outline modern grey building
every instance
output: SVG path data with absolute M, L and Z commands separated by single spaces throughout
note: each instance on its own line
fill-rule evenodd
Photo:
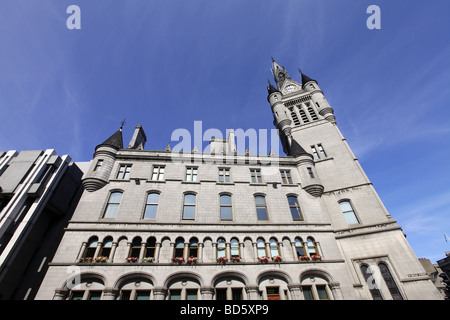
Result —
M 51 259 L 63 234 L 63 230 L 81 195 L 81 181 L 82 171 L 71 160 L 69 156 L 58 156 L 53 149 L 45 150 L 16 151 L 0 152 L 0 299 L 33 299 L 39 287 L 47 268 L 47 264 Z
M 272 69 L 276 85 L 268 85 L 268 101 L 286 156 L 268 155 L 236 154 L 236 135 L 232 130 L 226 139 L 212 139 L 209 152 L 173 152 L 169 146 L 163 151 L 144 149 L 147 137 L 139 124 L 128 146 L 124 146 L 121 129 L 97 146 L 89 169 L 83 177 L 84 192 L 60 243 L 37 295 L 36 299 L 136 299 L 169 300 L 182 299 L 217 300 L 266 299 L 270 300 L 353 299 L 442 299 L 408 243 L 400 227 L 386 209 L 339 129 L 333 111 L 317 82 L 302 74 L 300 83 L 292 79 L 284 67 L 273 61 Z

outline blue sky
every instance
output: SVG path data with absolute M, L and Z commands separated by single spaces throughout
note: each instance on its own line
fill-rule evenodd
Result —
M 450 242 L 444 242 L 444 233 L 450 234 L 450 160 L 450 89 L 450 23 L 448 17 L 450 2 L 443 0 L 416 1 L 346 0 L 337 1 L 265 0 L 172 0 L 168 1 L 142 0 L 39 0 L 1 0 L 0 8 L 0 109 L 3 116 L 0 128 L 0 150 L 55 149 L 60 154 L 68 154 L 76 161 L 89 161 L 96 146 L 119 128 L 121 120 L 125 118 L 124 139 L 127 144 L 136 125 L 141 123 L 148 137 L 146 149 L 161 150 L 169 143 L 173 130 L 180 128 L 193 129 L 194 120 L 203 120 L 203 128 L 273 129 L 272 116 L 266 98 L 272 56 L 285 67 L 293 78 L 299 80 L 297 67 L 318 81 L 334 110 L 340 128 L 390 213 L 398 221 L 418 257 L 425 257 L 434 262 L 450 250 Z M 67 30 L 67 7 L 73 3 L 81 7 L 81 30 Z M 381 7 L 381 30 L 368 30 L 366 8 L 373 3 Z

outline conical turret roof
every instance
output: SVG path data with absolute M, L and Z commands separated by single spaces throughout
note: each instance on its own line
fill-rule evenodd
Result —
M 108 146 L 118 150 L 121 149 L 123 149 L 123 145 L 122 128 L 121 128 L 118 130 L 112 135 L 102 143 L 96 147 L 96 149 L 100 147 L 101 146 Z

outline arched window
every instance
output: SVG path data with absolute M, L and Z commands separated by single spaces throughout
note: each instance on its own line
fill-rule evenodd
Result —
M 117 191 L 111 193 L 105 210 L 103 218 L 115 218 L 117 214 L 121 199 L 122 195 L 122 192 Z
M 288 201 L 291 213 L 293 220 L 303 220 L 299 204 L 298 203 L 297 197 L 293 196 L 288 196 Z
M 221 195 L 220 198 L 220 210 L 221 220 L 232 220 L 232 209 L 231 196 L 229 195 Z
M 156 243 L 156 239 L 153 237 L 151 237 L 147 239 L 145 252 L 144 257 L 147 258 L 153 258 L 155 257 Z
M 275 238 L 271 238 L 269 241 L 269 245 L 271 254 L 271 257 L 281 256 L 279 250 L 279 248 L 277 240 Z
M 112 245 L 113 240 L 112 237 L 106 237 L 103 241 L 101 249 L 99 253 L 99 256 L 101 256 L 109 258 L 111 253 Z
M 379 268 L 382 276 L 392 296 L 393 300 L 403 300 L 403 299 L 399 290 L 390 272 L 388 266 L 384 263 L 382 262 L 378 264 Z
M 225 239 L 221 238 L 220 237 L 217 241 L 217 258 L 227 257 L 226 256 L 226 244 Z
M 365 280 L 369 290 L 372 296 L 373 300 L 383 300 L 382 296 L 379 289 L 379 284 L 375 283 L 375 278 L 372 273 L 373 273 L 370 267 L 366 265 L 361 265 L 361 271 Z
M 301 238 L 295 238 L 294 245 L 295 245 L 295 249 L 297 254 L 297 257 L 300 257 L 305 256 L 305 253 L 303 241 Z
M 194 237 L 190 239 L 189 244 L 189 250 L 188 255 L 189 257 L 198 258 L 198 239 Z
M 351 204 L 350 201 L 346 200 L 339 202 L 340 207 L 343 214 L 348 224 L 358 224 L 359 222 L 358 220 Z
M 174 258 L 184 258 L 184 239 L 180 237 L 176 239 L 174 250 Z
M 317 248 L 316 243 L 312 237 L 308 237 L 307 240 L 307 244 L 308 252 L 311 257 L 314 255 L 318 255 L 318 251 Z
M 147 197 L 147 198 L 144 215 L 144 219 L 155 219 L 158 205 L 159 195 L 158 193 L 149 193 Z
M 238 239 L 234 238 L 232 238 L 230 244 L 231 256 L 232 258 L 236 258 L 240 257 L 240 250 L 239 243 Z
M 262 258 L 267 256 L 265 242 L 262 238 L 259 238 L 257 241 L 257 252 L 258 258 Z
M 184 197 L 183 215 L 183 219 L 194 219 L 195 217 L 195 211 L 196 195 L 194 194 L 185 194 Z
M 141 249 L 142 239 L 139 237 L 135 237 L 132 241 L 128 257 L 133 258 L 139 258 Z
M 82 258 L 86 259 L 93 258 L 95 258 L 94 257 L 98 243 L 98 238 L 96 237 L 91 237 L 88 242 L 83 254 Z
M 260 195 L 258 195 L 254 197 L 256 206 L 257 218 L 259 220 L 268 220 L 268 213 L 266 204 L 265 197 Z

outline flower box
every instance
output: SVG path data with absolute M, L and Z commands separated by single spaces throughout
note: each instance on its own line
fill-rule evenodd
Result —
M 319 255 L 313 255 L 312 258 L 313 261 L 321 261 L 321 256 Z
M 172 263 L 180 265 L 184 263 L 185 262 L 184 258 L 172 258 Z
M 95 261 L 97 263 L 104 263 L 108 262 L 108 257 L 102 256 L 100 256 L 96 258 Z
M 269 261 L 270 260 L 266 257 L 258 257 L 258 262 L 264 264 L 268 263 Z
M 91 257 L 87 258 L 80 258 L 79 262 L 82 263 L 93 263 L 94 261 L 95 260 Z
M 310 258 L 307 256 L 301 256 L 297 259 L 302 262 L 306 262 L 310 261 Z
M 229 260 L 225 257 L 219 257 L 221 258 L 217 258 L 216 260 L 218 264 L 226 264 L 228 261 Z
M 146 257 L 148 258 L 143 258 L 142 261 L 144 263 L 153 263 L 154 262 L 154 258 L 150 258 Z
M 138 260 L 138 258 L 134 257 L 127 257 L 126 260 L 128 263 L 136 263 Z
M 232 263 L 236 263 L 241 262 L 241 257 L 231 257 L 230 260 Z
M 276 263 L 280 263 L 282 260 L 283 259 L 279 256 L 274 256 L 276 257 L 272 257 L 272 261 Z
M 192 265 L 197 264 L 198 260 L 198 258 L 191 256 L 192 257 L 188 258 L 186 264 L 188 265 Z

